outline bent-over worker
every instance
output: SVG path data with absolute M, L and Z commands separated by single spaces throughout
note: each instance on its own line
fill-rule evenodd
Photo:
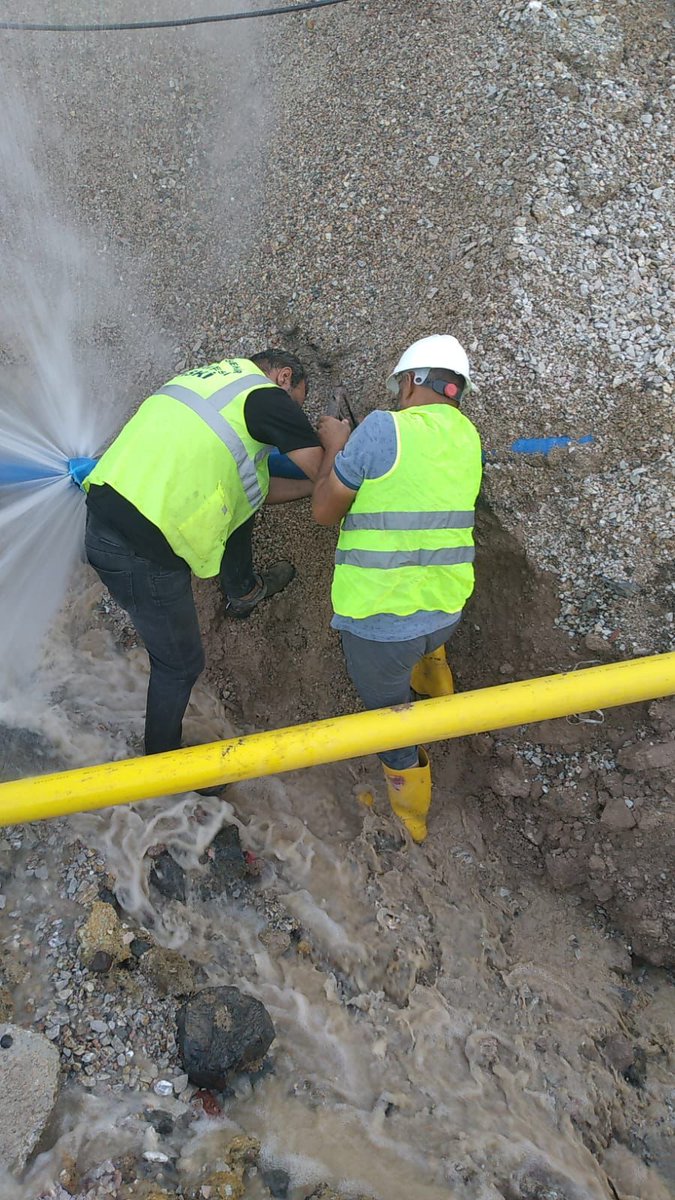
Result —
M 446 660 L 445 644 L 457 628 L 464 604 L 474 589 L 474 508 L 481 481 L 481 447 L 478 432 L 458 406 L 470 387 L 469 363 L 465 352 L 454 336 L 439 335 L 423 338 L 405 350 L 386 386 L 398 400 L 397 412 L 372 411 L 350 435 L 347 423 L 323 416 L 318 429 L 326 453 L 313 492 L 313 514 L 323 526 L 341 522 L 332 587 L 333 627 L 339 629 L 348 672 L 367 709 L 409 703 L 412 688 L 421 695 L 436 696 L 453 692 L 452 676 Z M 425 839 L 431 796 L 431 772 L 425 749 L 413 746 L 380 753 L 391 806 L 417 843 Z
M 86 556 L 116 601 L 127 611 L 149 655 L 150 668 L 145 725 L 145 752 L 149 754 L 176 749 L 181 745 L 182 721 L 193 686 L 204 667 L 204 655 L 191 584 L 191 571 L 200 578 L 219 577 L 229 615 L 245 619 L 261 601 L 285 588 L 296 571 L 290 562 L 278 562 L 262 573 L 254 571 L 251 542 L 254 514 L 263 504 L 284 502 L 310 495 L 323 455 L 319 440 L 301 409 L 308 391 L 304 367 L 293 354 L 269 348 L 249 358 L 231 358 L 177 375 L 141 404 L 87 478 Z M 299 480 L 270 478 L 267 459 L 273 447 L 288 455 L 309 478 Z

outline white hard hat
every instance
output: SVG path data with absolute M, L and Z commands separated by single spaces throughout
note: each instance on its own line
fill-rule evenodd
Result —
M 465 351 L 456 338 L 450 335 L 432 335 L 414 342 L 402 355 L 392 373 L 387 380 L 387 389 L 394 395 L 398 395 L 398 384 L 395 377 L 405 371 L 427 372 L 435 367 L 452 371 L 465 379 L 467 392 L 471 387 L 468 358 Z M 423 383 L 425 376 L 415 382 Z

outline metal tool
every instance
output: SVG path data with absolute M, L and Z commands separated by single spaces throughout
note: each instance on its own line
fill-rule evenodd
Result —
M 341 419 L 345 418 L 349 420 L 353 430 L 359 423 L 352 410 L 348 400 L 346 387 L 340 383 L 334 388 L 333 395 L 326 408 L 326 415 Z

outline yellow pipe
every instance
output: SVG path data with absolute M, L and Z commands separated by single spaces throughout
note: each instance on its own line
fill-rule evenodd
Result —
M 488 688 L 386 709 L 340 717 L 189 748 L 144 758 L 131 759 L 0 784 L 0 825 L 14 824 L 116 805 L 218 784 L 223 784 L 351 758 L 422 742 L 431 742 L 675 694 L 675 652 Z

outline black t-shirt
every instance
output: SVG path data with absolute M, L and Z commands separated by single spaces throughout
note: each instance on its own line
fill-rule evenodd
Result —
M 244 418 L 250 436 L 257 441 L 275 448 L 284 454 L 290 451 L 320 446 L 320 441 L 299 405 L 283 389 L 276 387 L 255 388 L 247 397 L 244 407 Z M 107 484 L 90 486 L 87 496 L 87 507 L 100 521 L 116 530 L 130 542 L 137 554 L 166 567 L 184 566 L 184 560 L 177 556 L 158 527 L 141 514 L 133 504 Z

